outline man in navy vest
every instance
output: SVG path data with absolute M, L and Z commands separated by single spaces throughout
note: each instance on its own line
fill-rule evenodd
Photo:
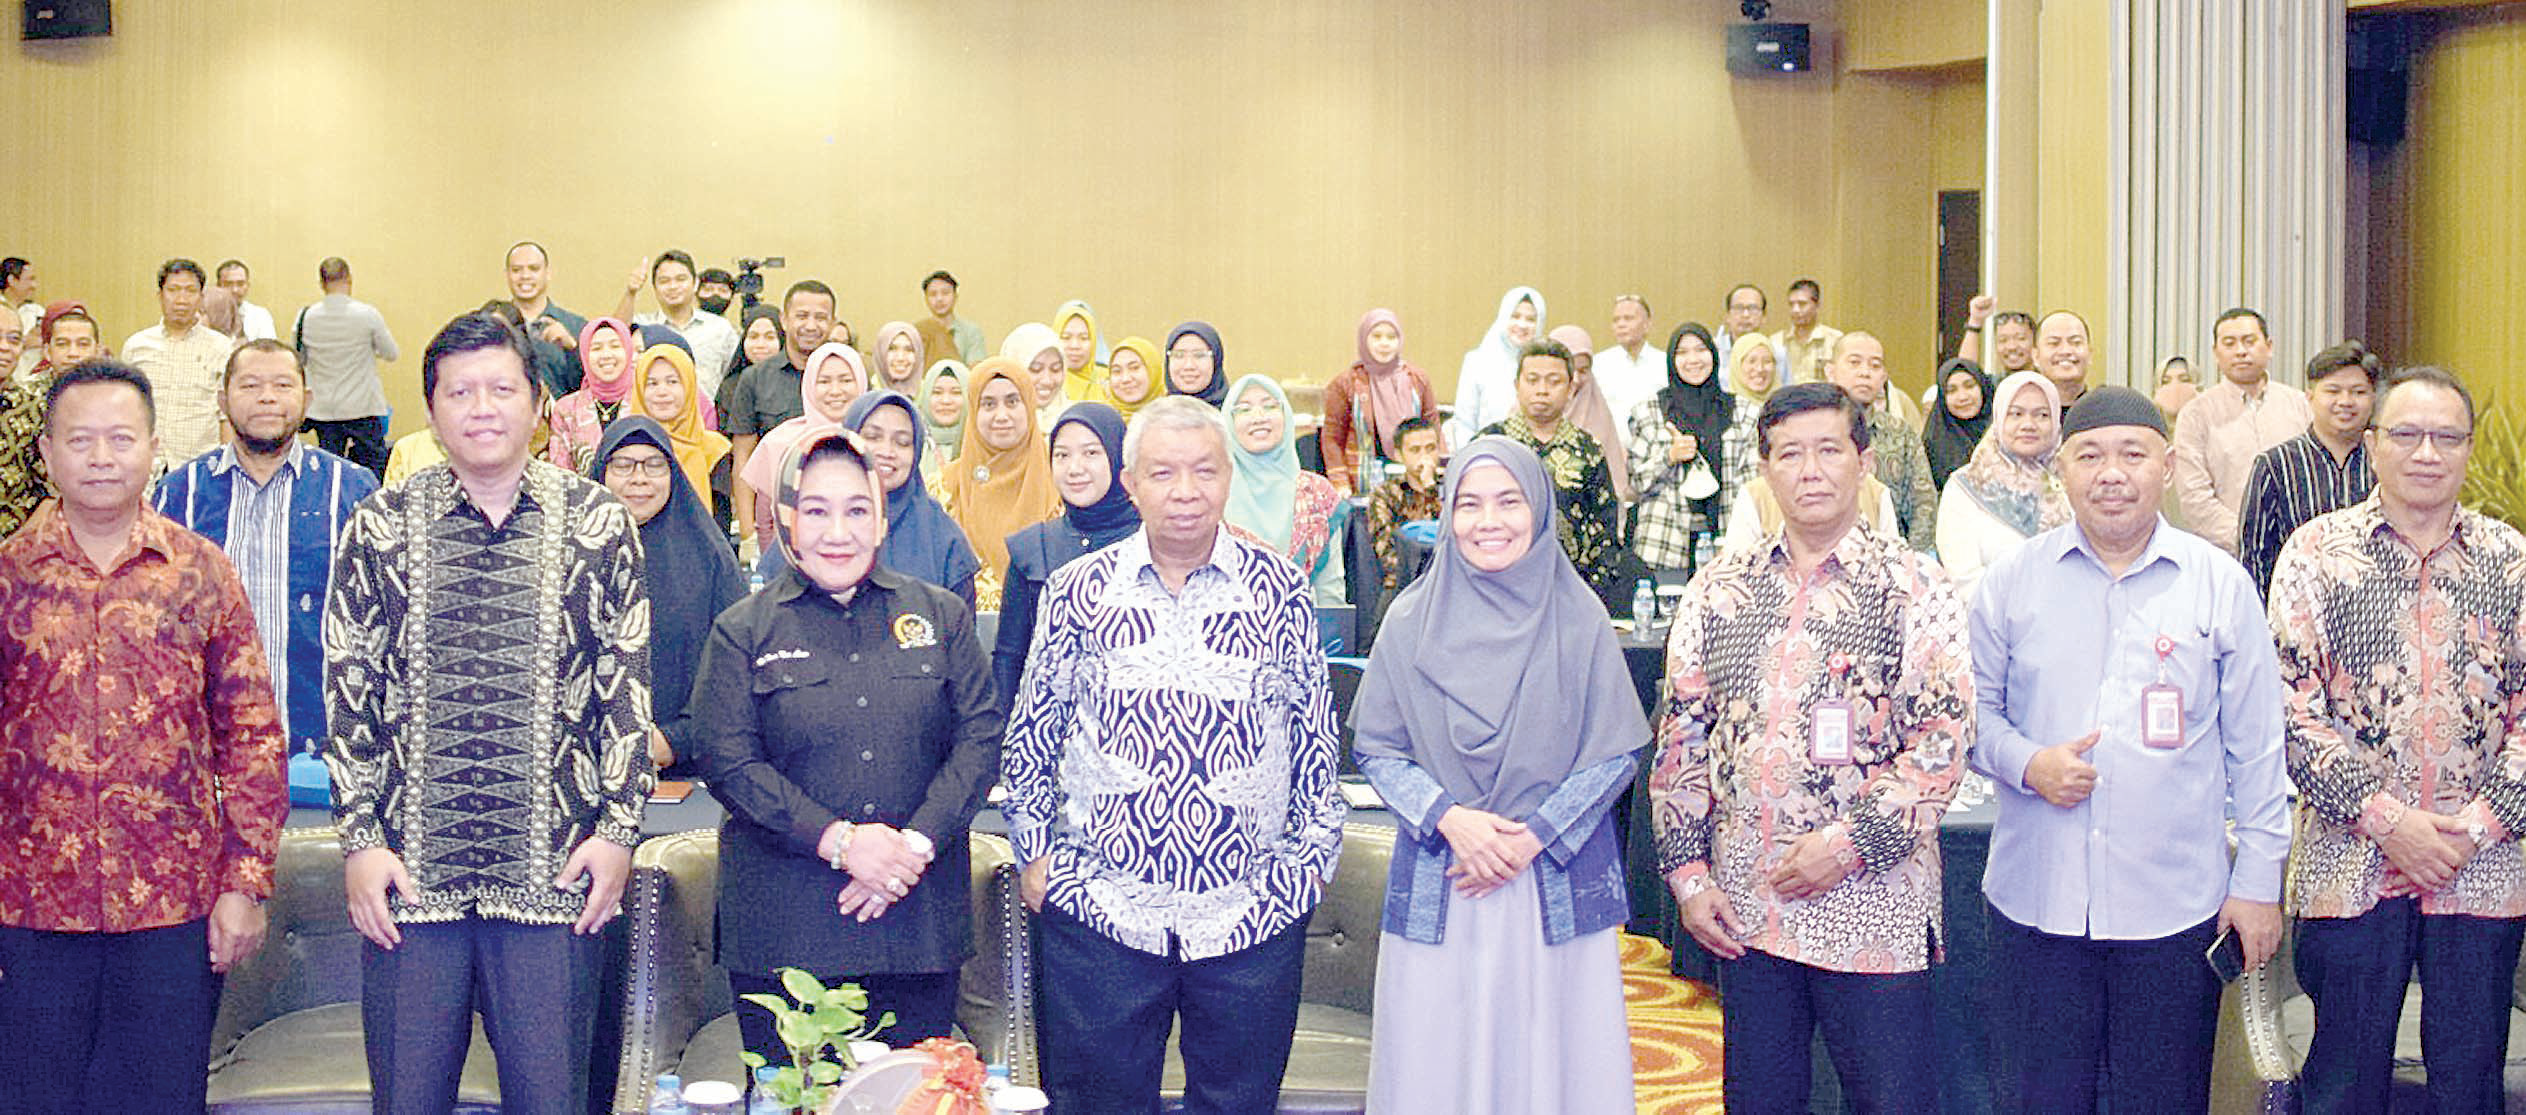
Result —
M 245 342 L 230 356 L 222 375 L 222 409 L 230 440 L 165 475 L 154 496 L 159 512 L 209 539 L 227 554 L 245 588 L 268 660 L 276 698 L 292 753 L 318 753 L 326 736 L 321 631 L 334 547 L 353 508 L 379 486 L 371 471 L 298 439 L 309 396 L 297 353 L 285 344 L 269 339 Z

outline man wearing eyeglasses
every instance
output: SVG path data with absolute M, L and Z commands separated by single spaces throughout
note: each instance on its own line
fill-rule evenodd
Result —
M 2269 607 L 2279 649 L 2289 770 L 2300 792 L 2289 891 L 2296 921 L 2296 973 L 2315 1004 L 2316 1028 L 2302 1079 L 2308 1112 L 2386 1110 L 2406 985 L 2417 965 L 2423 998 L 2423 1059 L 2431 1110 L 2501 1111 L 2511 986 L 2526 925 L 2526 861 L 2514 836 L 2526 823 L 2526 535 L 2458 504 L 2472 445 L 2475 407 L 2467 388 L 2442 368 L 2420 367 L 2397 371 L 2385 382 L 2365 444 L 2377 478 L 2372 497 L 2309 522 L 2281 550 Z
M 2239 553 L 2240 506 L 2252 463 L 2260 453 L 2306 432 L 2313 416 L 2306 392 L 2268 379 L 2271 345 L 2265 320 L 2257 310 L 2241 307 L 2223 311 L 2214 324 L 2214 355 L 2222 379 L 2183 408 L 2175 425 L 2173 480 L 2185 527 L 2233 556 Z

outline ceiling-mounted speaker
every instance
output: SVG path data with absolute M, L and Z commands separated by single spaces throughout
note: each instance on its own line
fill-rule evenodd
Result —
M 1751 75 L 1807 72 L 1810 68 L 1809 25 L 1802 23 L 1761 23 L 1732 24 L 1728 28 L 1728 69 L 1732 74 Z
M 66 39 L 107 36 L 112 33 L 110 0 L 23 0 L 22 38 L 26 40 Z

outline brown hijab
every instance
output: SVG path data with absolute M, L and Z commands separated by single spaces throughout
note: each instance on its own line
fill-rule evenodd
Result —
M 1062 506 L 1052 475 L 1046 437 L 1036 426 L 1033 395 L 1024 366 L 1006 357 L 991 357 L 975 365 L 966 388 L 966 417 L 959 457 L 946 466 L 945 489 L 950 512 L 995 580 L 1005 578 L 1008 562 L 1007 537 L 1022 529 L 1054 516 Z M 987 386 L 1002 379 L 1018 388 L 1023 429 L 1016 444 L 1005 450 L 993 450 L 982 440 L 979 401 Z

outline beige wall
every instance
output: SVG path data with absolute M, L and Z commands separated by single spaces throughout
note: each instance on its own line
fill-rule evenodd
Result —
M 361 296 L 382 306 L 409 353 L 389 374 L 399 430 L 418 426 L 418 350 L 446 316 L 501 293 L 500 252 L 522 236 L 551 246 L 557 299 L 582 313 L 603 310 L 642 255 L 673 244 L 715 263 L 743 254 L 789 257 L 775 284 L 812 274 L 832 283 L 863 339 L 885 320 L 916 313 L 918 276 L 945 265 L 965 279 L 967 312 L 996 335 L 1074 295 L 1091 299 L 1114 336 L 1207 316 L 1225 332 L 1233 369 L 1317 380 L 1351 360 L 1353 323 L 1369 305 L 1391 305 L 1407 322 L 1407 353 L 1447 384 L 1508 284 L 1538 284 L 1555 313 L 1601 335 L 1613 294 L 1647 293 L 1665 328 L 1686 317 L 1716 319 L 1725 286 L 1749 278 L 1774 292 L 1802 273 L 1824 281 L 1834 322 L 1886 332 L 1908 379 L 1927 373 L 1934 171 L 1918 157 L 1938 116 L 1919 83 L 1833 76 L 1837 38 L 1825 0 L 1783 0 L 1775 18 L 1815 20 L 1824 74 L 1733 80 L 1720 63 L 1733 4 L 1603 0 L 1226 4 L 1101 0 L 1072 4 L 654 0 L 546 6 L 452 0 L 427 7 L 239 0 L 221 5 L 124 4 L 112 40 L 0 52 L 0 102 L 15 107 L 0 243 L 37 261 L 46 296 L 87 298 L 116 339 L 154 319 L 151 270 L 165 256 L 244 257 L 257 267 L 256 299 L 284 320 L 315 293 L 314 263 L 332 253 L 352 260 Z
M 2380 176 L 2380 204 L 2372 210 L 2371 336 L 2395 363 L 2443 363 L 2514 408 L 2526 391 L 2526 369 L 2517 361 L 2515 338 L 2526 331 L 2526 207 L 2526 184 L 2516 173 L 2526 162 L 2526 75 L 2526 5 L 2450 15 L 2420 43 L 2413 62 L 2407 137 Z

